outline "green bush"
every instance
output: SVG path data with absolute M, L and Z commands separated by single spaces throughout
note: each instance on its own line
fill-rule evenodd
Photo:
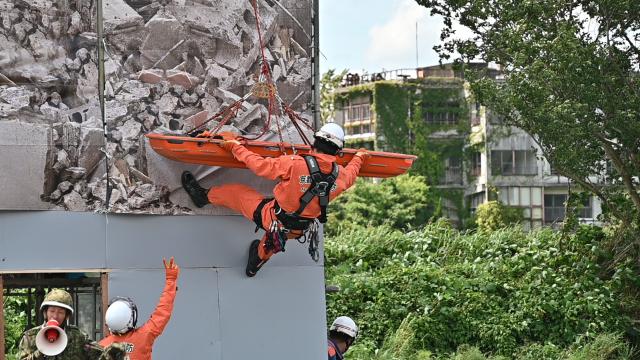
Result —
M 487 233 L 463 234 L 439 221 L 422 229 L 404 233 L 389 226 L 353 228 L 343 234 L 326 238 L 326 255 L 327 283 L 340 285 L 341 291 L 327 297 L 328 318 L 348 314 L 359 323 L 362 335 L 354 349 L 354 354 L 378 355 L 391 354 L 386 358 L 414 359 L 420 351 L 440 357 L 455 353 L 461 345 L 469 344 L 484 353 L 510 357 L 518 356 L 527 359 L 550 359 L 573 344 L 587 344 L 599 334 L 635 332 L 627 311 L 619 301 L 640 279 L 633 264 L 622 261 L 608 269 L 601 268 L 600 261 L 609 257 L 602 249 L 603 233 L 599 228 L 583 227 L 564 240 L 560 234 L 549 229 L 528 233 L 515 229 L 505 229 Z M 471 359 L 475 350 L 468 350 L 461 359 Z M 392 338 L 399 331 L 403 332 L 402 341 Z
M 475 214 L 478 231 L 489 232 L 507 227 L 518 224 L 522 221 L 523 218 L 522 209 L 508 207 L 498 201 L 489 201 L 478 206 Z
M 402 175 L 375 183 L 360 179 L 355 186 L 332 202 L 329 207 L 329 220 L 324 231 L 329 235 L 334 235 L 358 226 L 375 226 L 386 224 L 399 229 L 405 229 L 422 225 L 430 218 L 428 195 L 429 189 L 423 176 Z
M 26 324 L 27 320 L 27 314 L 26 312 L 29 307 L 26 297 L 16 296 L 8 296 L 4 298 L 3 306 L 5 321 L 5 353 L 14 355 L 17 354 L 19 342 L 25 329 L 23 324 Z M 10 359 L 11 355 L 7 358 Z

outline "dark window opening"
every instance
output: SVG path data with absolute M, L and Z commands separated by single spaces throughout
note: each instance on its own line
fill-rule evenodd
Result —
M 70 324 L 78 327 L 94 340 L 100 340 L 104 335 L 104 328 L 102 312 L 103 306 L 106 306 L 107 294 L 103 294 L 103 287 L 107 288 L 107 273 L 26 273 L 14 274 L 1 274 L 0 288 L 3 298 L 2 318 L 7 325 L 11 325 L 21 333 L 26 330 L 42 324 L 44 320 L 40 307 L 46 294 L 53 288 L 60 288 L 69 292 L 73 299 L 74 314 L 68 320 Z M 4 343 L 4 347 L 7 354 L 17 354 L 19 338 L 11 340 L 5 333 Z
M 505 176 L 514 175 L 537 175 L 537 160 L 535 151 L 529 150 L 495 150 L 491 152 L 491 169 L 492 175 L 501 175 Z
M 481 154 L 480 152 L 476 152 L 472 154 L 471 161 L 471 167 L 470 172 L 471 170 L 471 176 L 476 176 L 476 177 L 481 175 Z

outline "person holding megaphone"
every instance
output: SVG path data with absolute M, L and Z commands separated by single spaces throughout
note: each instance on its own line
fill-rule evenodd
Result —
M 67 324 L 67 320 L 74 313 L 72 296 L 66 291 L 61 289 L 52 289 L 45 297 L 40 307 L 45 319 L 44 324 L 28 330 L 24 333 L 19 345 L 18 360 L 43 360 L 47 359 L 66 360 L 121 360 L 125 357 L 124 347 L 114 345 L 105 349 L 90 338 L 77 327 Z

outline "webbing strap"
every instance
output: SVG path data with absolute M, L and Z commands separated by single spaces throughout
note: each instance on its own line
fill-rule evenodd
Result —
M 309 156 L 304 156 L 310 175 L 311 183 L 309 187 L 300 199 L 300 206 L 295 212 L 296 215 L 300 216 L 304 210 L 313 199 L 314 197 L 318 197 L 321 210 L 321 214 L 319 219 L 321 223 L 325 223 L 327 219 L 326 209 L 328 205 L 330 193 L 338 176 L 339 170 L 337 164 L 333 163 L 331 174 L 325 174 L 321 172 L 315 157 L 307 155 Z

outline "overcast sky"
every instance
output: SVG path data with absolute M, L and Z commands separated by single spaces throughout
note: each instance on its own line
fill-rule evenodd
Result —
M 320 14 L 320 51 L 325 56 L 320 56 L 321 74 L 332 68 L 339 70 L 349 69 L 353 72 L 390 70 L 438 64 L 438 55 L 431 49 L 439 40 L 440 30 L 443 26 L 441 18 L 429 17 L 429 11 L 412 0 L 319 0 Z M 418 26 L 417 34 L 418 38 L 418 64 L 416 64 L 416 22 Z

